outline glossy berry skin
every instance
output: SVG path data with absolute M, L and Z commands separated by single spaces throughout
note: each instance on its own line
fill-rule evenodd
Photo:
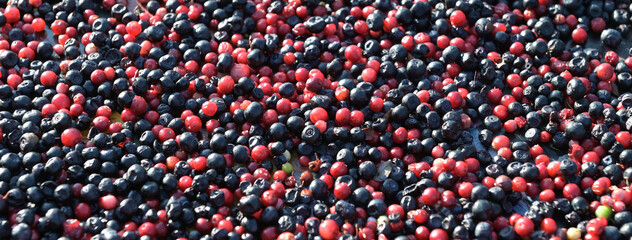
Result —
M 247 0 L 217 1 L 60 1 L 23 0 L 7 1 L 0 15 L 0 208 L 0 239 L 357 239 L 627 239 L 632 237 L 630 212 L 632 193 L 628 188 L 632 164 L 632 96 L 632 60 L 628 37 L 631 8 L 623 1 L 403 1 L 269 1 Z M 529 202 L 528 210 L 518 211 L 515 205 Z
M 614 69 L 610 64 L 606 63 L 601 63 L 595 70 L 595 71 L 599 79 L 603 81 L 606 81 L 611 79 L 614 73 Z
M 77 217 L 78 219 L 83 220 L 87 219 L 91 214 L 91 211 L 89 206 L 85 203 L 80 203 L 76 205 L 74 209 L 74 213 Z
M 544 218 L 541 224 L 541 229 L 542 229 L 549 234 L 551 234 L 555 233 L 556 230 L 557 232 L 557 223 L 551 218 Z
M 352 45 L 348 47 L 347 47 L 344 53 L 346 59 L 353 63 L 357 63 L 362 57 L 362 51 L 358 46 Z
M 515 229 L 516 233 L 520 236 L 528 236 L 533 232 L 534 228 L 534 224 L 531 219 L 525 217 L 521 217 L 516 221 L 515 225 Z
M 452 24 L 453 25 L 459 27 L 464 26 L 462 25 L 466 24 L 466 17 L 464 13 L 460 10 L 457 10 L 453 12 L 452 13 L 450 16 L 450 20 Z
M 447 233 L 442 229 L 435 229 L 430 232 L 429 239 L 444 240 L 450 239 Z
M 185 125 L 188 131 L 193 132 L 198 132 L 200 131 L 202 127 L 202 123 L 199 117 L 195 116 L 188 116 L 185 120 Z
M 8 23 L 14 23 L 20 20 L 20 12 L 18 8 L 14 6 L 8 6 L 4 11 L 4 15 Z
M 251 154 L 252 158 L 256 161 L 260 162 L 264 160 L 269 156 L 269 152 L 268 148 L 262 145 L 259 145 L 252 149 Z
M 115 196 L 111 195 L 107 195 L 102 197 L 99 199 L 99 204 L 105 209 L 109 210 L 114 209 L 117 205 L 118 204 L 117 201 L 118 201 Z
M 217 111 L 217 105 L 213 102 L 207 101 L 209 102 L 205 102 L 202 106 L 202 110 L 205 115 L 210 116 L 214 116 Z
M 495 137 L 492 143 L 492 147 L 497 150 L 504 147 L 509 147 L 510 142 L 508 137 L 504 136 L 505 135 L 500 135 L 496 137 Z
M 162 128 L 159 132 L 158 138 L 163 142 L 169 139 L 171 139 L 175 138 L 175 133 L 172 129 L 168 128 Z
M 141 224 L 138 229 L 138 231 L 141 236 L 145 236 L 154 237 L 156 234 L 156 228 L 154 224 L 149 222 L 147 222 L 142 224 Z
M 322 108 L 318 107 L 314 109 L 313 109 L 310 114 L 310 120 L 314 123 L 321 120 L 324 121 L 328 120 L 328 116 L 327 111 Z
M 435 203 L 439 201 L 439 195 L 438 191 L 434 188 L 428 188 L 422 193 L 422 197 L 424 204 L 430 205 L 434 205 Z
M 581 28 L 578 28 L 574 30 L 573 29 L 572 36 L 573 41 L 579 44 L 584 44 L 586 41 L 588 36 L 585 30 Z
M 341 183 L 335 185 L 334 192 L 335 196 L 339 199 L 347 199 L 351 193 L 351 190 L 347 183 Z
M 78 143 L 81 142 L 82 135 L 80 131 L 78 129 L 74 128 L 71 128 L 64 130 L 61 135 L 61 142 L 66 146 L 73 146 Z
M 40 81 L 43 85 L 47 87 L 51 87 L 55 85 L 57 81 L 57 75 L 52 71 L 46 71 L 42 73 L 40 77 Z
M 339 228 L 335 221 L 331 220 L 332 219 L 329 219 L 322 221 L 319 227 L 318 226 L 318 231 L 320 235 L 323 239 L 330 240 L 336 239 L 340 234 Z

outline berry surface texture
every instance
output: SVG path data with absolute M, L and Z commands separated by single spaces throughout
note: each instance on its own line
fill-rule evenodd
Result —
M 632 0 L 0 0 L 0 240 L 487 240 L 632 240 Z

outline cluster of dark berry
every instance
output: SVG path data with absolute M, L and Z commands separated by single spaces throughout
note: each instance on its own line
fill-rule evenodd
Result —
M 123 0 L 0 0 L 0 239 L 30 240 L 35 239 L 186 239 L 195 240 L 252 239 L 315 240 L 352 239 L 569 240 L 628 239 L 632 237 L 632 133 L 632 58 L 629 54 L 632 19 L 632 5 L 626 0 L 259 0 L 141 0 L 128 3 Z

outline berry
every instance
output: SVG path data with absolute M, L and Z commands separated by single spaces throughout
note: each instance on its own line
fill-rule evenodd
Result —
M 55 85 L 57 81 L 57 75 L 52 71 L 46 71 L 42 73 L 40 77 L 40 81 L 43 85 L 47 87 L 51 87 Z
M 515 230 L 518 235 L 523 237 L 528 236 L 534 231 L 534 224 L 531 219 L 525 217 L 521 217 L 516 221 L 515 226 Z
M 345 49 L 344 54 L 345 58 L 352 63 L 356 63 L 359 62 L 362 57 L 362 51 L 358 46 L 354 45 L 350 45 Z
M 335 196 L 339 199 L 347 199 L 351 193 L 351 190 L 347 183 L 340 183 L 335 185 L 334 192 Z
M 202 105 L 202 109 L 203 113 L 207 116 L 214 116 L 217 111 L 217 106 L 214 102 L 208 101 Z
M 455 12 L 454 10 L 450 16 L 450 21 L 454 26 L 461 27 L 465 25 L 466 23 L 466 17 L 464 13 L 460 10 L 456 10 Z
M 335 221 L 330 219 L 325 219 L 327 220 L 322 221 L 319 226 L 318 228 L 318 232 L 323 239 L 330 240 L 336 239 L 340 234 L 339 227 Z
M 576 1 L 488 1 L 484 5 L 455 1 L 379 1 L 374 4 L 357 4 L 353 1 L 283 1 L 138 1 L 133 13 L 123 1 L 62 1 L 58 4 L 40 0 L 8 1 L 0 17 L 0 183 L 1 239 L 71 238 L 174 239 L 313 239 L 359 238 L 476 239 L 628 239 L 632 234 L 628 220 L 632 194 L 627 187 L 632 163 L 632 138 L 629 121 L 632 59 L 628 47 L 630 7 L 615 1 L 587 1 L 583 9 Z M 527 212 L 510 207 L 526 195 L 535 201 Z M 552 211 L 566 219 L 561 226 L 548 215 Z
M 601 63 L 595 70 L 598 78 L 603 81 L 607 81 L 611 79 L 612 78 L 614 73 L 614 69 L 610 64 L 606 63 Z
M 572 33 L 572 38 L 574 42 L 580 44 L 584 44 L 586 41 L 588 36 L 586 32 L 583 28 L 576 28 Z
M 82 133 L 77 129 L 75 128 L 70 128 L 65 130 L 64 130 L 61 135 L 61 142 L 66 146 L 73 146 L 80 142 L 81 142 Z
M 102 197 L 99 199 L 99 205 L 103 208 L 107 210 L 109 210 L 113 209 L 117 206 L 118 202 L 115 196 L 111 195 L 107 195 Z
M 262 145 L 257 145 L 259 146 L 254 147 L 251 152 L 251 155 L 254 160 L 258 162 L 261 162 L 268 158 L 269 154 L 269 152 L 268 148 Z
M 200 118 L 196 116 L 187 116 L 185 120 L 185 126 L 188 131 L 193 132 L 198 132 L 200 131 L 202 127 L 202 123 Z
M 611 207 L 600 205 L 602 206 L 597 207 L 596 212 L 595 210 L 595 215 L 598 217 L 602 217 L 608 219 L 612 218 L 613 212 Z
M 150 222 L 145 222 L 139 226 L 138 231 L 141 236 L 145 236 L 154 237 L 156 234 L 156 228 L 154 224 Z
M 320 107 L 316 107 L 318 108 L 313 109 L 310 114 L 310 120 L 314 123 L 315 123 L 320 120 L 324 121 L 328 120 L 328 114 L 326 110 Z
M 4 17 L 6 18 L 6 22 L 11 23 L 15 23 L 19 21 L 21 13 L 20 12 L 18 8 L 14 6 L 8 6 L 8 7 L 4 9 Z

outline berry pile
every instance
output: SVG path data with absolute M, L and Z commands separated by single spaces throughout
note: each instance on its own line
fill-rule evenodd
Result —
M 372 0 L 140 0 L 130 4 L 123 0 L 65 0 L 55 3 L 39 0 L 0 0 L 0 239 L 205 239 L 363 239 L 486 239 L 615 240 L 632 238 L 632 93 L 632 60 L 630 46 L 632 7 L 626 0 L 585 1 L 581 0 Z

